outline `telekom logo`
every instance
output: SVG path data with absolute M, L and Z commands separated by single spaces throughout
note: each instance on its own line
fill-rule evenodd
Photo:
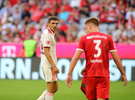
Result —
M 16 57 L 16 47 L 14 46 L 2 46 L 2 57 Z

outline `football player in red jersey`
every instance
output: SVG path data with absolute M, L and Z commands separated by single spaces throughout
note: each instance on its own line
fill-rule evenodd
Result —
M 125 87 L 127 83 L 127 79 L 120 59 L 117 53 L 117 51 L 114 44 L 112 39 L 111 36 L 107 35 L 103 33 L 99 32 L 98 25 L 99 27 L 99 22 L 97 18 L 93 17 L 92 17 L 88 19 L 87 19 L 85 23 L 87 32 L 88 34 L 81 37 L 78 46 L 74 55 L 71 61 L 70 67 L 67 75 L 66 82 L 66 83 L 69 88 L 71 83 L 72 85 L 72 81 L 71 74 L 79 58 L 83 51 L 85 52 L 86 62 L 86 67 L 84 71 L 83 69 L 83 73 L 85 70 L 86 88 L 86 98 L 89 100 L 105 100 L 109 99 L 109 90 L 110 86 L 109 73 L 109 58 L 108 53 L 110 52 L 118 68 L 122 75 L 122 80 L 126 81 L 125 82 L 124 85 Z

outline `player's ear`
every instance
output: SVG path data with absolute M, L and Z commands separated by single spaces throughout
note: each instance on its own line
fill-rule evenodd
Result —
M 92 25 L 90 23 L 89 25 L 89 29 L 92 29 Z

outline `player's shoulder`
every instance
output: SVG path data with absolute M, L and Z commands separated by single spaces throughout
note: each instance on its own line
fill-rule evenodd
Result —
M 47 28 L 43 31 L 43 35 L 51 35 L 51 33 Z
M 107 37 L 107 39 L 111 39 L 112 37 L 111 36 L 101 32 L 99 32 L 99 34 Z

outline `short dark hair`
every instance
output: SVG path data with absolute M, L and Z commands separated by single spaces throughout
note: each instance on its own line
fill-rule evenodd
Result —
M 99 26 L 99 20 L 98 19 L 94 17 L 91 17 L 87 19 L 85 23 L 85 24 L 89 23 L 93 23 L 94 25 Z
M 59 21 L 58 17 L 56 16 L 51 16 L 48 18 L 48 22 L 49 24 L 51 20 L 58 20 Z

